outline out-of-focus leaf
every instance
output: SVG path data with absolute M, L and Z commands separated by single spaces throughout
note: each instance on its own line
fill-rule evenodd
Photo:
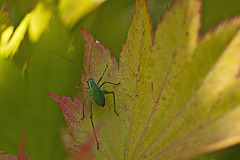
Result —
M 8 0 L 7 6 L 6 6 L 10 11 L 10 13 L 9 13 L 11 17 L 13 24 L 14 28 L 15 28 L 19 25 L 26 15 L 27 14 L 34 8 L 39 1 L 43 1 L 41 0 Z M 5 2 L 7 0 L 1 0 Z
M 92 11 L 96 8 L 102 3 L 106 0 L 60 0 L 59 3 L 59 11 L 62 18 L 65 24 L 71 27 L 80 19 L 84 16 Z
M 26 14 L 26 15 L 14 32 L 14 26 L 9 26 L 3 31 L 1 35 L 0 54 L 1 55 L 6 58 L 12 58 L 17 51 L 18 51 L 19 47 L 25 36 L 27 30 L 29 31 L 29 35 L 31 40 L 35 42 L 36 42 L 45 30 L 48 25 L 50 19 L 52 15 L 51 11 L 47 8 L 46 8 L 42 2 L 39 2 L 35 9 L 31 11 L 31 13 Z
M 5 152 L 4 151 L 0 151 L 0 160 L 30 160 L 30 157 L 26 156 L 25 149 L 25 128 L 24 128 L 21 136 L 19 149 L 18 154 L 19 155 L 15 156 L 11 154 L 1 154 Z
M 36 42 L 45 30 L 49 24 L 50 19 L 52 15 L 51 11 L 41 2 L 39 2 L 35 8 L 35 9 L 31 11 L 32 14 L 29 26 L 29 35 L 31 40 L 35 42 Z
M 6 1 L 5 4 L 1 7 L 0 12 L 0 33 L 7 27 L 10 25 L 11 25 L 11 19 L 10 21 L 9 11 L 8 11 L 5 9 Z
M 16 160 L 17 159 L 16 156 L 9 154 L 1 154 L 5 152 L 4 151 L 0 151 L 0 160 Z
M 3 57 L 8 58 L 12 58 L 16 52 L 17 52 L 22 41 L 23 40 L 28 27 L 30 19 L 31 19 L 31 13 L 27 14 L 20 24 L 13 33 L 13 26 L 10 26 L 4 30 L 1 36 L 5 36 L 6 37 L 1 37 L 4 41 L 2 42 L 1 40 L 0 51 L 0 55 Z
M 21 137 L 20 144 L 17 157 L 18 160 L 27 160 L 30 158 L 26 156 L 25 145 L 25 136 L 26 130 L 24 127 Z
M 240 142 L 240 120 L 239 116 L 240 94 L 240 55 L 240 22 L 238 17 L 223 23 L 215 29 L 203 36 L 199 36 L 201 1 L 197 0 L 176 0 L 171 7 L 165 14 L 163 19 L 158 25 L 157 30 L 153 34 L 148 8 L 145 0 L 137 0 L 135 13 L 128 34 L 127 40 L 123 47 L 118 63 L 107 48 L 98 42 L 94 42 L 93 37 L 83 29 L 83 38 L 85 42 L 84 69 L 88 77 L 92 77 L 97 82 L 107 64 L 109 67 L 101 82 L 121 82 L 120 86 L 103 85 L 103 90 L 115 91 L 118 116 L 113 112 L 113 100 L 111 95 L 106 95 L 106 104 L 104 108 L 93 104 L 94 123 L 102 122 L 105 124 L 99 135 L 100 150 L 93 150 L 96 156 L 102 159 L 191 159 L 198 155 L 232 145 Z M 74 130 L 91 130 L 90 120 L 88 116 L 81 122 L 76 120 L 81 118 L 81 110 L 72 116 Z M 76 99 L 66 106 L 73 106 L 74 110 L 81 109 L 81 103 L 88 93 L 87 89 L 80 91 L 81 101 Z M 87 133 L 81 132 L 81 137 L 75 131 L 73 137 L 82 144 Z M 87 86 L 86 77 L 82 76 L 82 86 Z

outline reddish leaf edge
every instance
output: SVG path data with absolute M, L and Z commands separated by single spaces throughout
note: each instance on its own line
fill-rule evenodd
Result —
M 2 154 L 6 151 L 0 151 L 0 160 L 30 160 L 30 157 L 28 156 L 26 156 L 25 144 L 25 140 L 26 128 L 24 128 L 22 132 L 20 141 L 19 148 L 17 156 L 16 156 L 12 154 Z
M 76 145 L 70 146 L 66 148 L 62 149 L 65 150 L 68 152 L 69 152 L 71 160 L 75 160 L 84 159 L 88 160 L 89 159 L 94 159 L 94 156 L 92 154 L 92 150 L 95 146 L 95 138 L 93 130 L 89 135 L 84 144 L 80 145 Z M 57 94 L 47 93 L 47 94 L 55 100 L 58 104 L 61 109 L 60 103 L 61 105 L 61 99 L 64 98 L 71 98 L 63 95 L 59 96 Z M 98 136 L 100 131 L 103 126 L 103 124 L 99 123 L 101 124 L 97 124 L 96 128 L 95 126 L 96 135 Z M 74 139 L 69 131 L 68 129 L 68 131 L 73 139 L 74 141 Z M 78 99 L 74 97 L 72 97 L 75 99 Z
M 88 137 L 84 144 L 80 145 L 67 146 L 69 147 L 62 149 L 65 150 L 70 154 L 70 159 L 73 160 L 80 160 L 78 159 L 85 160 L 92 160 L 94 159 L 94 155 L 92 153 L 92 149 L 97 146 L 95 146 L 95 137 L 93 131 Z M 95 128 L 96 133 L 97 137 L 103 125 L 102 124 L 98 124 Z

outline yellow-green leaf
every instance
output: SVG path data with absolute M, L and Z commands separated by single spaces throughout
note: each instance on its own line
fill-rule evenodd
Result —
M 94 149 L 94 154 L 100 159 L 191 159 L 201 154 L 226 147 L 240 142 L 240 121 L 239 116 L 240 94 L 240 29 L 240 21 L 238 17 L 223 23 L 215 29 L 208 32 L 204 35 L 199 35 L 201 11 L 201 0 L 176 0 L 159 23 L 155 32 L 153 32 L 147 2 L 143 0 L 137 0 L 135 13 L 129 30 L 127 39 L 122 48 L 118 62 L 104 45 L 95 40 L 92 36 L 83 29 L 83 38 L 85 42 L 84 69 L 88 78 L 94 78 L 97 83 L 107 64 L 108 68 L 99 86 L 104 82 L 120 83 L 120 85 L 104 85 L 101 89 L 115 92 L 116 100 L 116 109 L 120 116 L 114 113 L 114 103 L 112 94 L 106 95 L 106 104 L 104 108 L 93 103 L 93 120 L 95 124 L 104 123 L 103 127 L 98 137 L 100 144 L 100 150 Z M 88 133 L 92 128 L 89 116 L 82 121 L 78 121 Z M 79 103 L 79 110 L 73 109 L 75 119 L 81 119 L 82 103 Z M 83 90 L 78 93 L 82 102 L 87 95 L 89 90 Z M 77 141 L 83 143 L 86 136 L 85 132 L 83 136 L 78 136 Z M 83 73 L 82 80 L 83 86 L 88 87 L 87 80 Z M 71 135 L 76 139 L 78 133 L 70 130 Z M 89 114 L 88 109 L 85 113 Z
M 61 17 L 66 25 L 70 26 L 71 27 L 80 19 L 84 16 L 92 11 L 96 8 L 102 3 L 106 0 L 60 0 L 58 6 Z

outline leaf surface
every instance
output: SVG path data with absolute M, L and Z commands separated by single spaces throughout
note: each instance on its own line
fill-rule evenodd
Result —
M 119 117 L 113 112 L 113 95 L 106 95 L 106 104 L 104 108 L 93 104 L 94 124 L 103 123 L 103 127 L 99 134 L 100 150 L 93 150 L 94 154 L 101 159 L 190 159 L 198 155 L 235 144 L 240 142 L 239 109 L 240 99 L 239 95 L 240 83 L 239 79 L 240 75 L 240 34 L 239 30 L 240 24 L 239 16 L 223 23 L 216 28 L 203 35 L 199 35 L 201 0 L 176 0 L 159 23 L 154 35 L 146 0 L 137 0 L 135 13 L 129 30 L 127 39 L 122 48 L 118 62 L 103 44 L 95 41 L 91 35 L 82 28 L 85 49 L 84 58 L 84 69 L 88 78 L 94 78 L 97 83 L 107 64 L 108 68 L 101 82 L 121 83 L 117 86 L 105 84 L 102 89 L 115 92 L 116 98 L 116 107 Z M 78 121 L 82 113 L 82 102 L 90 90 L 83 90 L 78 92 L 81 100 L 74 99 L 74 101 L 66 97 L 61 97 L 65 105 L 59 105 L 65 111 L 64 115 L 68 120 L 67 125 L 71 121 L 74 129 L 70 129 L 71 136 L 76 140 L 83 144 L 87 131 L 91 131 L 91 125 L 87 110 L 84 121 Z M 81 82 L 83 86 L 87 87 L 87 79 L 83 74 Z M 58 103 L 60 99 L 55 94 L 54 98 Z M 87 102 L 84 108 L 88 108 Z M 80 125 L 84 124 L 84 128 Z
M 65 150 L 69 152 L 71 156 L 70 159 L 73 160 L 80 160 L 78 159 L 85 160 L 89 160 L 94 159 L 91 151 L 94 146 L 95 148 L 94 141 L 95 143 L 95 138 L 94 133 L 91 133 L 91 135 L 89 135 L 86 141 L 83 145 L 76 145 L 70 146 L 64 149 Z M 101 125 L 99 125 L 96 128 L 96 130 L 97 136 L 101 128 Z

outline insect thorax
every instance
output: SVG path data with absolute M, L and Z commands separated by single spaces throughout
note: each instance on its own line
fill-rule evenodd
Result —
M 105 98 L 103 93 L 97 84 L 94 80 L 95 79 L 89 78 L 87 81 L 88 85 L 90 89 L 91 96 L 96 104 L 102 107 L 105 105 Z
M 93 78 L 89 78 L 87 81 L 89 88 L 94 87 L 97 85 Z

